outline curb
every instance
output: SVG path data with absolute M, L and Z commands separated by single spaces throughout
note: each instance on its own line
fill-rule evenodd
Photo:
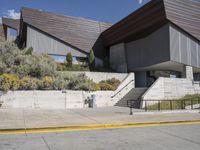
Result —
M 129 123 L 103 124 L 96 124 L 80 125 L 61 127 L 55 127 L 37 128 L 30 128 L 24 129 L 26 128 L 10 129 L 0 129 L 0 134 L 18 134 L 35 133 L 44 133 L 57 132 L 74 131 L 89 130 L 106 129 L 110 129 L 125 128 L 144 127 L 159 126 L 176 125 L 196 124 L 200 124 L 200 120 L 190 120 L 186 121 L 171 121 L 157 122 L 139 123 Z

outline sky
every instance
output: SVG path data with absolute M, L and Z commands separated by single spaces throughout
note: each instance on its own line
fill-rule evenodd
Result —
M 4 16 L 5 17 L 16 19 L 20 18 L 20 8 L 22 7 L 26 7 L 33 8 L 56 13 L 61 14 L 72 16 L 75 16 L 100 21 L 112 23 L 116 23 L 117 22 L 129 14 L 143 5 L 149 1 L 150 0 L 0 0 L 0 17 Z M 0 22 L 1 24 L 1 19 Z

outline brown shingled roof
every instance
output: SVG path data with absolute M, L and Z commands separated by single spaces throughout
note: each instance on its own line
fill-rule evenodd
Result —
M 23 22 L 36 28 L 56 38 L 73 46 L 88 53 L 93 46 L 100 34 L 104 31 L 112 25 L 108 23 L 107 23 L 90 20 L 77 17 L 75 17 L 60 15 L 53 13 L 46 12 L 28 8 L 22 8 L 21 11 Z
M 14 19 L 2 17 L 2 24 L 7 26 L 13 29 L 14 29 L 19 33 L 20 20 L 18 19 Z
M 158 29 L 165 24 L 171 23 L 177 26 L 192 36 L 196 39 L 200 41 L 200 2 L 197 0 L 151 0 L 150 2 L 143 6 L 126 17 L 102 33 L 103 40 L 105 46 L 109 46 L 118 43 L 123 42 L 127 42 L 139 39 L 146 36 L 151 33 Z

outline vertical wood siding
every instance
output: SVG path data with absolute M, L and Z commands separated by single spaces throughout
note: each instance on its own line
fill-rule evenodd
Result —
M 170 25 L 170 52 L 171 60 L 174 61 L 195 67 L 200 67 L 200 53 L 199 55 L 200 47 L 200 43 L 191 36 L 188 34 L 187 34 L 178 28 L 173 25 Z
M 43 33 L 29 26 L 27 28 L 27 47 L 31 47 L 33 48 L 35 52 L 40 53 L 44 53 L 58 55 L 65 55 L 69 52 L 71 52 L 73 56 L 80 57 L 86 57 L 86 54 L 82 53 L 78 50 L 70 46 L 63 43 L 62 43 L 54 38 Z

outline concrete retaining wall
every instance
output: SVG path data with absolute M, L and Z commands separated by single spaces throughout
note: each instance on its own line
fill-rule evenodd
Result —
M 77 108 L 81 108 L 88 107 L 88 104 L 85 104 L 85 100 L 92 95 L 96 95 L 96 106 L 98 107 L 102 107 L 113 106 L 125 95 L 133 88 L 134 88 L 134 73 L 130 73 L 127 77 L 127 74 L 104 73 L 93 73 L 85 72 L 88 77 L 90 76 L 94 81 L 98 82 L 102 80 L 110 79 L 110 78 L 114 77 L 122 81 L 123 79 L 123 81 L 119 86 L 116 91 L 98 91 L 94 92 L 78 91 L 72 91 L 68 90 L 63 92 L 64 91 L 38 91 L 40 90 L 34 91 L 10 91 L 0 97 L 0 101 L 4 102 L 3 103 L 2 107 L 5 108 L 20 108 L 41 109 L 56 109 Z M 116 94 L 117 93 L 116 97 L 111 97 Z M 128 86 L 125 85 L 129 82 Z M 125 86 L 127 87 L 125 89 L 124 86 Z
M 161 77 L 148 89 L 142 97 L 143 100 L 163 100 L 176 99 L 184 97 L 186 95 L 196 94 L 200 94 L 200 86 L 198 83 L 194 83 L 193 81 L 189 79 L 177 78 L 163 78 Z M 154 103 L 156 102 L 151 102 Z
M 102 107 L 111 106 L 111 96 L 113 93 L 113 91 L 101 91 L 93 92 L 75 91 L 71 91 L 67 90 L 65 94 L 61 91 L 10 91 L 2 96 L 1 99 L 3 102 L 2 108 L 20 108 L 41 109 L 56 109 L 77 108 L 81 108 L 88 107 L 88 104 L 84 104 L 87 97 L 92 95 L 93 94 L 97 95 L 96 96 L 96 103 L 97 107 Z
M 112 79 L 110 78 L 115 78 L 121 81 L 122 81 L 129 75 L 126 73 L 114 73 L 98 72 L 79 72 L 72 71 L 68 72 L 65 72 L 71 74 L 77 74 L 75 75 L 81 74 L 85 74 L 87 77 L 95 82 L 99 82 L 103 80 Z

